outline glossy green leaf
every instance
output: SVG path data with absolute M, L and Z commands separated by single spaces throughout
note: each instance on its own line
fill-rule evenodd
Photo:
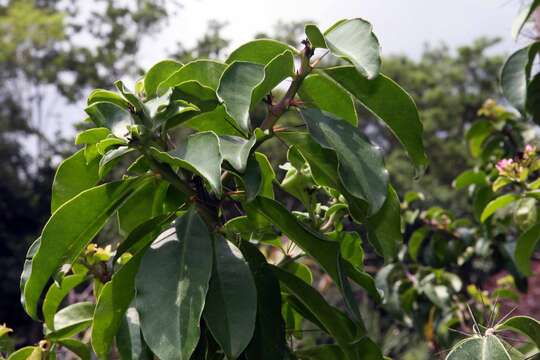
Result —
M 54 331 L 45 335 L 49 339 L 54 340 L 71 337 L 76 334 L 87 329 L 92 324 L 92 318 L 95 306 L 92 302 L 80 302 L 68 306 L 57 312 L 54 318 Z
M 378 118 L 386 124 L 404 147 L 412 161 L 421 170 L 426 167 L 428 162 L 423 143 L 423 126 L 415 103 L 411 96 L 402 88 L 392 80 L 383 74 L 372 80 L 368 80 L 361 76 L 352 66 L 340 66 L 323 70 L 330 77 L 349 92 L 364 106 Z
M 99 169 L 98 173 L 100 178 L 104 177 L 124 156 L 136 150 L 127 146 L 121 146 L 117 148 L 109 151 L 100 159 L 99 164 Z
M 368 22 L 362 19 L 358 19 L 343 20 L 335 24 L 324 33 L 325 42 L 328 48 L 333 55 L 344 59 L 353 64 L 360 74 L 369 79 L 375 78 L 379 73 L 381 63 L 380 54 L 380 48 L 378 40 L 372 31 L 372 25 Z
M 540 324 L 537 320 L 527 316 L 514 316 L 497 325 L 495 330 L 510 330 L 515 331 L 527 337 L 532 340 L 538 349 L 540 349 Z
M 104 285 L 98 297 L 93 317 L 92 329 L 91 336 L 93 349 L 98 356 L 103 359 L 108 358 L 113 342 L 114 338 L 120 327 L 124 316 L 135 295 L 134 281 L 140 264 L 141 254 L 137 254 L 124 265 L 112 276 L 111 280 Z
M 76 135 L 75 144 L 78 145 L 95 144 L 104 139 L 110 135 L 110 130 L 106 128 L 100 127 L 96 127 L 98 128 L 93 128 L 85 130 Z
M 158 87 L 162 82 L 169 78 L 172 74 L 181 69 L 183 65 L 177 61 L 171 60 L 163 60 L 154 65 L 149 69 L 144 78 L 144 88 L 147 98 L 152 98 L 156 96 Z
M 41 236 L 41 243 L 32 261 L 32 270 L 25 285 L 23 294 L 25 309 L 30 316 L 36 318 L 36 306 L 43 290 L 49 280 L 64 263 L 73 263 L 85 247 L 98 233 L 106 223 L 108 219 L 135 191 L 146 182 L 148 178 L 133 178 L 106 184 L 84 191 L 66 203 L 55 212 L 44 227 Z
M 223 159 L 221 154 L 219 138 L 214 132 L 199 132 L 188 137 L 186 142 L 177 148 L 167 152 L 163 152 L 155 148 L 150 148 L 152 156 L 158 160 L 169 164 L 174 167 L 178 166 L 199 175 L 206 180 L 212 190 L 219 196 L 221 195 L 221 164 Z
M 53 182 L 51 201 L 51 213 L 54 213 L 60 206 L 74 197 L 83 191 L 95 186 L 99 180 L 99 176 L 98 172 L 99 166 L 99 160 L 95 159 L 87 163 L 84 154 L 84 149 L 81 149 L 71 156 L 67 158 L 58 166 Z
M 119 94 L 115 92 L 107 90 L 101 89 L 94 89 L 89 95 L 87 101 L 87 106 L 97 102 L 107 102 L 115 104 L 121 108 L 127 109 L 129 103 Z
M 257 85 L 253 91 L 251 99 L 251 108 L 252 108 L 283 81 L 288 78 L 293 76 L 295 71 L 294 64 L 294 59 L 291 51 L 288 50 L 278 55 L 267 64 L 264 69 L 265 74 L 264 79 L 259 85 Z
M 62 301 L 69 293 L 72 290 L 86 280 L 88 274 L 84 273 L 78 273 L 76 274 L 70 275 L 63 278 L 61 284 L 53 283 L 47 292 L 42 306 L 45 323 L 50 330 L 54 330 L 54 317 Z
M 135 307 L 130 306 L 127 310 L 116 337 L 116 344 L 122 360 L 141 360 L 146 359 L 151 360 L 153 357 L 142 337 L 139 315 Z
M 249 110 L 251 106 L 252 96 L 255 89 L 264 79 L 265 73 L 263 65 L 247 62 L 235 61 L 227 67 L 221 78 L 217 92 L 218 96 L 224 104 L 226 112 L 230 115 L 240 129 L 247 133 L 250 129 L 250 125 Z
M 519 195 L 510 193 L 511 194 L 506 194 L 498 197 L 488 203 L 484 209 L 480 217 L 481 222 L 484 222 L 498 210 L 518 200 L 520 197 Z
M 184 125 L 198 131 L 212 131 L 219 135 L 223 135 L 244 136 L 243 132 L 237 128 L 236 124 L 232 118 L 227 113 L 223 105 L 219 105 L 214 110 L 197 115 L 185 122 Z
M 245 187 L 246 195 L 248 201 L 252 201 L 256 197 L 260 195 L 269 198 L 274 198 L 273 183 L 276 176 L 268 159 L 264 154 L 256 152 L 249 158 L 243 179 Z
M 419 251 L 423 242 L 428 234 L 428 229 L 424 227 L 418 229 L 413 232 L 409 239 L 408 248 L 408 252 L 410 257 L 415 261 L 417 261 Z
M 390 184 L 388 190 L 388 195 L 381 209 L 371 217 L 367 218 L 365 224 L 368 231 L 368 239 L 377 252 L 383 256 L 386 262 L 390 262 L 397 256 L 402 244 L 401 221 L 401 211 L 399 198 L 396 192 Z
M 257 39 L 242 45 L 232 52 L 226 61 L 226 63 L 231 64 L 235 61 L 242 61 L 265 65 L 267 65 L 272 59 L 286 51 L 290 51 L 294 54 L 296 54 L 297 50 L 287 44 L 275 40 L 267 39 Z
M 469 129 L 466 134 L 466 139 L 469 146 L 469 151 L 473 157 L 477 157 L 481 156 L 484 148 L 484 144 L 487 138 L 490 136 L 494 129 L 490 121 L 488 120 L 480 120 L 474 122 Z
M 358 120 L 355 105 L 351 96 L 344 88 L 331 79 L 319 74 L 309 74 L 304 80 L 299 90 L 299 95 L 308 107 L 316 107 L 324 111 L 334 114 L 335 116 L 348 122 L 353 126 L 357 126 Z
M 220 150 L 224 160 L 226 160 L 233 168 L 241 173 L 245 171 L 250 153 L 251 148 L 252 148 L 256 141 L 255 135 L 249 139 L 245 139 L 241 137 L 223 135 L 219 137 L 220 143 Z
M 540 49 L 540 43 L 533 43 L 513 53 L 507 60 L 503 66 L 501 73 L 501 86 L 503 94 L 510 103 L 517 109 L 524 112 L 527 99 L 527 88 L 530 78 L 532 65 L 535 57 Z
M 71 339 L 67 338 L 67 339 L 58 340 L 58 344 L 69 349 L 72 353 L 76 355 L 82 360 L 91 360 L 91 351 L 89 346 L 81 341 L 75 339 Z
M 30 358 L 33 352 L 37 349 L 39 349 L 39 347 L 33 346 L 29 346 L 19 349 L 11 354 L 8 358 L 8 360 L 26 360 Z
M 531 115 L 533 120 L 536 124 L 540 124 L 540 74 L 536 74 L 529 83 L 527 87 L 527 91 L 526 108 L 527 112 Z M 540 42 L 539 47 L 540 49 Z
M 179 85 L 187 81 L 197 81 L 200 85 L 216 90 L 218 86 L 220 78 L 226 68 L 226 65 L 220 62 L 213 60 L 199 59 L 186 64 L 180 69 L 171 75 L 158 86 L 158 94 L 164 93 L 168 89 Z
M 305 33 L 310 43 L 313 48 L 327 48 L 326 39 L 325 41 L 324 35 L 316 25 L 312 24 L 308 24 L 306 25 L 305 26 Z
M 132 125 L 133 121 L 130 113 L 126 110 L 113 103 L 107 102 L 96 102 L 87 107 L 85 111 L 90 117 L 97 127 L 104 127 L 111 130 L 112 134 L 120 138 L 125 138 L 128 133 L 128 126 Z
M 254 279 L 257 292 L 257 313 L 255 329 L 253 338 L 246 349 L 245 354 L 247 360 L 269 360 L 282 359 L 286 351 L 286 343 L 284 323 L 281 314 L 281 300 L 279 283 L 272 270 L 267 263 L 263 254 L 259 251 L 255 245 L 245 241 L 241 243 L 241 250 L 248 263 Z
M 219 236 L 214 243 L 214 264 L 204 310 L 204 319 L 210 331 L 229 359 L 236 359 L 248 345 L 252 339 L 255 328 L 257 305 L 257 292 L 252 273 L 240 250 L 230 242 Z
M 159 215 L 163 212 L 163 204 L 169 185 L 168 183 L 157 179 L 153 179 L 127 200 L 117 212 L 119 234 L 126 238 L 133 230 L 146 221 Z
M 502 340 L 493 335 L 481 336 L 475 335 L 456 344 L 444 359 L 449 360 L 516 360 L 520 359 L 519 357 L 515 357 L 511 355 L 509 350 L 505 346 Z M 520 358 L 524 360 L 524 356 Z
M 374 146 L 364 139 L 359 130 L 346 122 L 335 119 L 317 109 L 303 109 L 301 113 L 308 127 L 311 136 L 323 147 L 335 151 L 339 162 L 338 170 L 340 179 L 343 185 L 351 194 L 360 199 L 365 200 L 370 204 L 370 213 L 375 214 L 383 205 L 387 196 L 388 174 L 384 166 L 383 158 L 380 149 Z
M 189 359 L 197 344 L 200 334 L 199 325 L 212 269 L 212 238 L 206 225 L 193 206 L 185 215 L 177 219 L 173 230 L 157 239 L 143 257 L 139 271 L 136 277 L 136 307 L 139 313 L 141 326 L 144 338 L 151 349 L 160 359 L 166 360 Z
M 325 234 L 334 240 L 339 242 L 340 246 L 340 251 L 343 258 L 349 262 L 355 267 L 361 269 L 363 268 L 364 252 L 362 246 L 362 240 L 357 232 L 351 231 L 333 231 L 335 232 Z
M 482 171 L 471 170 L 467 170 L 462 173 L 454 180 L 453 185 L 456 190 L 460 190 L 464 188 L 468 187 L 472 185 L 483 186 L 487 186 L 488 184 L 487 179 L 487 175 Z
M 540 223 L 537 223 L 522 234 L 521 234 L 517 240 L 516 246 L 514 254 L 516 266 L 521 273 L 527 276 L 533 275 L 533 272 L 531 264 L 531 259 L 534 253 L 537 244 L 540 239 Z

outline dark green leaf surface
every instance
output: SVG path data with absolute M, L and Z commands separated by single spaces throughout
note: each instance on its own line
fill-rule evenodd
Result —
M 47 338 L 53 340 L 61 339 L 70 337 L 88 328 L 92 322 L 92 317 L 95 306 L 92 302 L 80 302 L 68 306 L 57 312 L 54 318 L 54 331 L 46 335 Z
M 220 144 L 218 136 L 212 132 L 199 132 L 188 137 L 187 141 L 179 147 L 168 152 L 163 152 L 155 148 L 150 148 L 152 155 L 158 160 L 169 164 L 174 167 L 178 166 L 197 174 L 204 178 L 208 183 L 213 191 L 219 196 L 221 195 L 221 169 L 222 157 L 220 149 Z
M 175 228 L 168 231 L 158 238 L 147 251 L 142 260 L 139 272 L 136 277 L 136 307 L 139 313 L 144 338 L 151 349 L 160 359 L 167 360 L 189 359 L 197 344 L 200 334 L 199 325 L 212 269 L 212 239 L 207 227 L 193 206 L 185 215 L 176 220 Z
M 184 125 L 198 131 L 212 131 L 218 135 L 223 135 L 244 136 L 243 132 L 237 128 L 236 124 L 232 118 L 227 113 L 223 105 L 219 105 L 214 110 L 200 114 L 186 121 Z
M 143 360 L 147 359 L 149 360 L 153 359 L 153 356 L 144 342 L 140 326 L 139 314 L 134 306 L 130 306 L 127 310 L 117 334 L 116 343 L 122 360 Z
M 223 135 L 219 137 L 220 143 L 220 150 L 224 160 L 228 161 L 231 166 L 236 170 L 242 173 L 244 172 L 246 167 L 251 148 L 252 148 L 256 141 L 255 135 L 249 139 L 247 139 L 240 137 Z
M 305 27 L 305 33 L 307 37 L 310 42 L 312 47 L 317 48 L 325 48 L 329 47 L 327 45 L 323 34 L 317 26 L 313 24 L 307 24 Z
M 70 350 L 73 354 L 77 355 L 81 360 L 91 360 L 91 351 L 89 346 L 81 341 L 75 339 L 71 339 L 66 339 L 58 340 L 58 344 L 65 347 Z
M 247 62 L 235 61 L 226 69 L 221 78 L 217 93 L 224 104 L 225 109 L 241 130 L 248 134 L 250 126 L 249 110 L 251 106 L 253 92 L 258 85 L 261 84 L 265 76 L 265 68 L 263 65 Z
M 256 324 L 253 338 L 246 349 L 245 355 L 248 360 L 270 360 L 281 359 L 285 356 L 286 346 L 285 329 L 281 314 L 281 300 L 279 283 L 272 270 L 267 263 L 263 254 L 259 251 L 255 245 L 244 241 L 241 245 L 241 250 L 250 267 L 255 282 L 257 293 L 257 311 Z
M 274 198 L 273 183 L 275 179 L 275 174 L 268 159 L 264 154 L 256 152 L 249 158 L 244 176 L 243 177 L 247 200 L 250 201 L 260 195 L 269 198 Z
M 357 126 L 358 120 L 355 105 L 350 94 L 334 81 L 320 74 L 311 74 L 305 78 L 299 91 L 299 95 L 308 107 L 316 107 L 324 111 L 334 114 L 335 116 L 348 122 L 353 126 Z
M 283 81 L 288 78 L 294 75 L 294 59 L 291 51 L 288 50 L 278 55 L 267 64 L 264 69 L 265 74 L 264 79 L 253 91 L 251 99 L 251 108 L 252 108 Z
M 61 284 L 53 283 L 47 292 L 42 306 L 45 323 L 50 330 L 54 330 L 54 317 L 62 301 L 69 293 L 73 289 L 87 279 L 87 273 L 78 273 L 76 274 L 67 276 L 63 279 Z
M 521 273 L 527 276 L 533 275 L 533 272 L 531 264 L 531 259 L 534 253 L 537 244 L 540 239 L 540 222 L 530 228 L 522 234 L 521 234 L 517 240 L 514 256 L 515 256 L 515 262 L 518 269 Z
M 151 98 L 155 97 L 158 87 L 162 82 L 168 78 L 175 72 L 182 68 L 182 64 L 176 61 L 172 60 L 163 60 L 154 65 L 149 69 L 144 78 L 144 88 L 147 98 Z
M 415 165 L 422 169 L 426 167 L 428 162 L 423 143 L 423 126 L 420 120 L 416 104 L 409 94 L 391 79 L 382 74 L 372 80 L 368 80 L 361 76 L 352 66 L 341 66 L 323 70 L 329 76 L 349 92 L 364 106 L 388 126 L 404 147 Z
M 174 73 L 159 85 L 157 93 L 160 94 L 165 93 L 167 89 L 177 86 L 188 81 L 196 81 L 201 85 L 209 88 L 213 90 L 216 90 L 218 86 L 220 77 L 221 77 L 226 67 L 226 65 L 220 62 L 213 60 L 200 59 L 187 63 L 180 69 Z
M 303 109 L 301 113 L 307 125 L 311 135 L 322 147 L 336 151 L 339 163 L 338 169 L 340 180 L 348 192 L 360 199 L 365 200 L 370 204 L 370 213 L 374 214 L 381 208 L 387 197 L 388 174 L 385 168 L 380 149 L 371 144 L 363 138 L 358 129 L 347 123 L 333 118 L 317 109 Z
M 46 284 L 49 280 L 64 263 L 73 263 L 83 249 L 98 233 L 106 223 L 108 219 L 138 188 L 146 182 L 146 178 L 133 178 L 106 184 L 84 191 L 66 203 L 54 213 L 45 226 L 41 235 L 41 243 L 32 261 L 32 270 L 24 287 L 25 311 L 35 319 L 37 303 Z
M 95 159 L 87 163 L 84 154 L 84 148 L 74 154 L 63 161 L 57 169 L 53 183 L 51 201 L 51 213 L 53 213 L 63 204 L 81 192 L 95 186 L 99 180 L 98 167 L 99 169 L 99 160 Z
M 537 320 L 527 316 L 515 316 L 506 320 L 502 323 L 496 326 L 496 330 L 511 330 L 516 331 L 521 334 L 526 336 L 533 341 L 537 348 L 540 349 L 540 324 Z
M 464 340 L 454 346 L 445 359 L 449 360 L 518 360 L 511 356 L 501 340 L 497 337 L 493 335 L 489 335 L 487 336 L 474 336 Z
M 488 203 L 485 207 L 480 217 L 481 222 L 484 222 L 490 217 L 498 210 L 505 207 L 510 204 L 518 200 L 520 196 L 516 194 L 509 193 L 498 197 Z
M 229 359 L 236 359 L 251 341 L 255 328 L 257 305 L 257 292 L 253 277 L 250 270 L 239 249 L 224 238 L 219 237 L 214 240 L 214 264 L 204 311 L 204 319 L 210 331 Z

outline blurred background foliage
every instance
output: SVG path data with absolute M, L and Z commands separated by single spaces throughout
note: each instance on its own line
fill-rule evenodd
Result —
M 83 98 L 91 88 L 111 88 L 114 79 L 127 77 L 134 82 L 141 72 L 137 60 L 141 45 L 148 35 L 157 31 L 178 11 L 183 11 L 181 5 L 170 1 L 150 0 L 95 0 L 90 11 L 83 1 L 33 0 L 0 1 L 0 156 L 4 175 L 0 187 L 0 323 L 5 322 L 16 329 L 22 343 L 38 338 L 42 327 L 25 316 L 19 301 L 18 281 L 27 248 L 49 215 L 50 191 L 55 165 L 75 146 L 58 135 L 47 135 L 47 119 L 71 103 Z M 419 108 L 425 131 L 425 142 L 432 166 L 426 175 L 415 181 L 410 181 L 413 170 L 404 153 L 394 139 L 364 109 L 359 109 L 363 127 L 387 153 L 387 164 L 401 199 L 407 190 L 420 190 L 429 197 L 425 201 L 450 209 L 458 215 L 471 212 L 465 196 L 458 197 L 450 185 L 456 176 L 473 165 L 465 143 L 465 134 L 485 99 L 498 95 L 497 79 L 504 56 L 490 51 L 498 39 L 480 39 L 453 52 L 443 44 L 426 47 L 420 59 L 412 59 L 402 55 L 385 56 L 383 70 L 413 96 Z M 220 59 L 225 58 L 230 40 L 222 36 L 226 23 L 211 21 L 205 34 L 191 48 L 179 43 L 167 56 L 184 62 L 201 57 Z M 296 22 L 278 22 L 271 34 L 259 33 L 256 37 L 272 37 L 298 47 L 302 37 L 304 20 Z M 384 314 L 370 315 L 374 330 L 382 323 L 385 330 L 377 337 L 388 342 L 400 342 L 391 323 L 385 324 Z M 412 350 L 411 359 L 420 359 L 421 346 Z M 277 156 L 271 160 L 274 165 L 283 164 L 286 160 Z M 264 146 L 281 147 L 277 140 Z M 415 342 L 406 340 L 409 344 L 390 344 L 386 346 L 405 346 Z

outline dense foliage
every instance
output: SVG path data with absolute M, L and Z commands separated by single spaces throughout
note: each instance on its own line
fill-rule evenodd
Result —
M 401 201 L 391 185 L 381 150 L 372 144 L 358 127 L 357 102 L 388 128 L 400 143 L 420 177 L 428 163 L 422 139 L 423 130 L 413 98 L 380 70 L 379 44 L 368 23 L 362 19 L 342 20 L 323 32 L 310 23 L 301 50 L 268 38 L 252 41 L 233 51 L 225 62 L 198 59 L 184 64 L 167 59 L 153 66 L 130 92 L 121 81 L 115 84 L 119 91 L 95 90 L 87 99 L 88 129 L 78 134 L 75 143 L 83 147 L 59 165 L 53 184 L 51 217 L 29 250 L 21 279 L 22 302 L 29 315 L 44 322 L 45 340 L 12 353 L 11 359 L 52 356 L 65 347 L 82 358 L 119 356 L 123 358 L 198 359 L 383 359 L 383 349 L 371 339 L 358 307 L 356 290 L 359 286 L 374 303 L 379 303 L 396 322 L 422 333 L 435 352 L 448 348 L 463 336 L 452 332 L 452 327 L 472 334 L 449 351 L 448 359 L 494 358 L 523 359 L 537 353 L 539 322 L 525 316 L 499 318 L 499 299 L 516 297 L 515 287 L 525 291 L 527 275 L 531 274 L 530 261 L 539 236 L 537 207 L 540 162 L 531 135 L 536 93 L 530 72 L 536 52 L 527 46 L 527 56 L 514 54 L 503 67 L 502 84 L 506 97 L 522 112 L 520 116 L 488 100 L 465 135 L 476 166 L 456 178 L 455 188 L 467 190 L 474 213 L 461 219 L 441 207 L 422 208 L 423 194 L 410 192 Z M 313 284 L 312 271 L 320 271 L 336 285 L 343 306 L 330 305 Z M 302 332 L 303 319 L 333 340 L 322 345 L 296 347 L 292 339 Z M 278 177 L 269 160 L 275 153 L 263 153 L 265 142 L 277 139 L 284 145 L 287 161 L 280 166 L 286 176 Z M 364 268 L 363 238 L 385 263 L 373 279 Z M 492 273 L 504 268 L 514 275 L 502 280 L 494 294 L 483 293 L 476 287 Z M 66 296 L 75 288 L 92 282 L 94 297 L 62 307 Z M 511 330 L 530 336 L 533 346 L 513 348 L 503 332 Z M 11 353 L 8 328 L 0 327 L 1 351 Z M 348 64 L 323 68 L 321 60 L 328 53 Z M 262 103 L 267 110 L 262 122 L 251 116 Z M 103 230 L 115 221 L 121 240 Z M 292 202 L 298 211 L 289 211 Z

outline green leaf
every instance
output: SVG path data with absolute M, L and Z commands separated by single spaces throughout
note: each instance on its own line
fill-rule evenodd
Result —
M 418 253 L 420 249 L 423 242 L 428 234 L 428 229 L 423 227 L 418 229 L 413 232 L 409 239 L 408 248 L 408 252 L 412 260 L 416 262 L 418 257 Z
M 362 246 L 362 240 L 357 232 L 351 231 L 333 231 L 335 232 L 325 234 L 335 240 L 339 242 L 340 246 L 340 251 L 343 258 L 349 262 L 355 267 L 361 269 L 363 268 L 364 252 Z
M 226 62 L 227 64 L 231 64 L 236 61 L 242 61 L 265 65 L 271 62 L 272 59 L 288 50 L 294 54 L 298 54 L 298 51 L 289 45 L 275 40 L 267 39 L 257 39 L 242 45 L 231 53 Z
M 90 349 L 88 345 L 78 340 L 74 339 L 68 339 L 70 338 L 66 339 L 58 340 L 58 344 L 69 349 L 72 353 L 76 355 L 82 360 L 91 360 L 91 353 Z
M 368 80 L 361 76 L 353 67 L 347 66 L 332 67 L 323 71 L 354 96 L 358 101 L 378 118 L 386 124 L 404 147 L 412 161 L 421 170 L 427 166 L 428 161 L 423 142 L 423 126 L 420 120 L 416 104 L 410 95 L 402 88 L 392 80 L 383 74 L 372 80 Z
M 63 300 L 69 293 L 74 288 L 86 280 L 87 276 L 86 272 L 71 275 L 64 277 L 61 284 L 53 283 L 47 292 L 42 306 L 45 323 L 50 330 L 54 330 L 54 317 L 57 310 Z
M 65 159 L 58 167 L 53 181 L 51 201 L 51 213 L 53 213 L 62 205 L 83 191 L 88 189 L 96 185 L 100 178 L 98 173 L 99 163 L 98 158 L 87 163 L 84 153 L 84 149 L 81 149 L 71 156 Z
M 212 131 L 219 135 L 223 135 L 244 136 L 243 132 L 237 128 L 234 121 L 227 113 L 223 105 L 219 105 L 214 110 L 197 115 L 185 122 L 184 125 L 200 132 L 205 131 Z
M 326 43 L 326 41 L 323 34 L 318 27 L 314 24 L 306 24 L 305 27 L 305 33 L 310 43 L 313 48 L 326 48 L 328 47 Z
M 295 351 L 295 355 L 301 360 L 343 360 L 347 359 L 345 355 L 339 346 L 331 344 L 333 345 L 322 345 L 299 350 Z
M 154 65 L 149 69 L 144 78 L 144 88 L 147 98 L 152 98 L 156 96 L 158 87 L 162 82 L 169 78 L 172 74 L 181 69 L 183 65 L 177 61 L 171 60 L 163 60 Z
M 222 237 L 217 237 L 214 242 L 214 264 L 204 311 L 204 319 L 210 331 L 229 359 L 236 359 L 251 341 L 255 328 L 257 305 L 257 292 L 252 273 L 238 248 Z
M 265 68 L 263 65 L 247 62 L 235 61 L 227 67 L 221 78 L 217 92 L 218 96 L 224 104 L 226 112 L 230 115 L 240 129 L 246 133 L 250 130 L 250 125 L 249 110 L 251 105 L 254 89 L 264 80 L 265 74 Z
M 93 317 L 91 337 L 92 341 L 92 346 L 98 357 L 104 359 L 108 358 L 114 339 L 120 327 L 125 314 L 135 295 L 135 279 L 141 260 L 142 252 L 133 257 L 114 274 L 109 282 L 104 285 L 98 297 Z
M 22 272 L 21 273 L 19 286 L 21 295 L 20 300 L 23 307 L 25 307 L 26 299 L 25 301 L 24 290 L 25 286 L 30 276 L 32 269 L 32 261 L 39 248 L 41 241 L 41 237 L 38 237 L 29 247 L 26 254 Z
M 359 73 L 369 79 L 375 78 L 379 73 L 381 63 L 380 54 L 380 48 L 378 40 L 372 31 L 372 25 L 368 22 L 362 19 L 358 19 L 342 20 L 335 24 L 324 33 L 324 37 L 327 47 L 333 55 L 346 60 L 352 64 L 357 69 Z M 319 46 L 323 44 L 319 41 L 317 41 Z
M 248 263 L 254 279 L 257 292 L 257 313 L 255 329 L 253 338 L 246 349 L 245 355 L 248 360 L 268 360 L 283 359 L 286 349 L 286 343 L 284 322 L 281 316 L 281 300 L 279 282 L 263 256 L 256 246 L 244 240 L 241 244 L 241 250 Z
M 331 79 L 319 74 L 309 74 L 304 80 L 299 90 L 300 98 L 305 102 L 308 107 L 317 107 L 324 111 L 334 114 L 335 116 L 348 122 L 353 126 L 357 126 L 358 120 L 355 105 L 351 96 L 344 88 Z
M 186 142 L 179 147 L 168 152 L 163 152 L 153 147 L 150 148 L 150 152 L 155 159 L 168 164 L 174 167 L 178 166 L 194 173 L 206 180 L 212 190 L 216 195 L 221 196 L 221 170 L 222 156 L 220 150 L 220 144 L 218 136 L 212 132 L 199 132 L 188 137 Z
M 538 124 L 540 123 L 540 74 L 536 74 L 530 82 L 527 87 L 526 109 L 531 115 L 533 120 Z M 539 47 L 540 49 L 540 42 Z
M 126 109 L 128 108 L 129 104 L 121 95 L 115 92 L 107 90 L 101 89 L 94 89 L 89 95 L 87 101 L 87 106 L 97 102 L 107 102 L 115 104 L 121 108 Z
M 128 133 L 127 127 L 133 124 L 133 121 L 130 113 L 126 110 L 113 103 L 107 102 L 96 102 L 85 108 L 85 112 L 89 115 L 93 122 L 99 127 L 104 127 L 111 130 L 112 134 L 120 138 L 125 138 Z
M 401 211 L 399 198 L 396 192 L 390 184 L 388 187 L 388 195 L 381 209 L 372 216 L 367 218 L 365 224 L 368 231 L 368 239 L 377 252 L 382 255 L 387 263 L 396 258 L 400 249 L 402 244 L 401 221 Z
M 511 355 L 503 343 L 504 342 L 494 335 L 482 336 L 475 335 L 460 342 L 455 345 L 445 359 L 450 360 L 515 360 L 519 359 L 512 356 Z
M 468 143 L 470 152 L 473 157 L 478 157 L 482 155 L 483 147 L 485 140 L 490 136 L 494 129 L 490 121 L 486 120 L 480 120 L 474 122 L 469 129 L 466 134 L 466 139 Z
M 225 64 L 214 60 L 200 59 L 188 63 L 170 76 L 158 86 L 157 94 L 165 93 L 169 89 L 188 81 L 196 81 L 201 85 L 209 88 L 213 90 L 217 89 L 219 82 L 219 80 L 226 68 Z
M 206 225 L 193 206 L 185 215 L 177 219 L 174 230 L 165 233 L 157 239 L 143 257 L 139 271 L 136 277 L 136 307 L 139 313 L 141 326 L 145 340 L 155 355 L 163 360 L 176 359 L 189 359 L 197 344 L 200 334 L 199 325 L 212 269 L 212 238 Z
M 31 317 L 36 318 L 36 309 L 37 303 L 45 286 L 49 280 L 64 263 L 72 264 L 86 246 L 98 233 L 106 223 L 108 219 L 135 191 L 147 181 L 147 177 L 140 177 L 123 180 L 106 184 L 86 190 L 67 202 L 54 213 L 45 226 L 42 232 L 40 245 L 32 261 L 32 269 L 25 285 L 23 294 L 25 309 Z
M 256 141 L 256 137 L 252 136 L 249 140 L 240 137 L 224 135 L 219 137 L 220 143 L 220 149 L 224 160 L 228 161 L 233 168 L 241 173 L 245 171 L 250 153 L 251 149 Z
M 252 201 L 256 197 L 260 195 L 269 198 L 274 198 L 273 183 L 276 176 L 272 167 L 266 155 L 257 152 L 249 157 L 243 179 L 245 187 L 246 195 L 248 201 Z
M 516 194 L 506 194 L 492 200 L 487 204 L 482 213 L 480 217 L 481 222 L 484 222 L 498 210 L 518 200 L 520 196 Z
M 126 238 L 133 230 L 146 221 L 159 215 L 163 212 L 163 204 L 169 185 L 167 182 L 161 181 L 156 178 L 151 180 L 135 194 L 127 200 L 123 206 L 117 212 L 119 234 Z
M 30 358 L 33 352 L 37 349 L 39 349 L 39 347 L 35 346 L 29 346 L 19 349 L 11 354 L 8 358 L 8 360 L 26 360 Z
M 517 240 L 516 246 L 514 254 L 516 266 L 521 273 L 527 276 L 533 275 L 533 272 L 531 264 L 531 259 L 534 252 L 537 244 L 540 239 L 540 223 L 537 223 L 522 234 L 521 234 Z
M 308 127 L 311 136 L 323 147 L 335 151 L 339 162 L 338 170 L 342 184 L 351 194 L 360 199 L 367 201 L 370 205 L 370 214 L 376 213 L 383 205 L 387 196 L 388 174 L 384 166 L 383 158 L 379 148 L 375 147 L 363 138 L 358 129 L 347 123 L 333 118 L 316 109 L 303 109 L 301 113 Z
M 265 74 L 264 79 L 253 91 L 251 99 L 251 108 L 252 108 L 283 81 L 289 77 L 294 76 L 294 59 L 291 51 L 288 50 L 278 55 L 267 64 L 264 69 Z
M 120 327 L 116 339 L 116 343 L 122 360 L 141 360 L 146 359 L 151 360 L 153 357 L 142 337 L 140 325 L 139 315 L 135 307 L 130 306 L 127 310 Z
M 525 109 L 527 98 L 527 89 L 530 78 L 532 65 L 537 54 L 540 49 L 540 42 L 536 42 L 534 43 L 514 52 L 506 61 L 502 68 L 501 75 L 501 86 L 503 94 L 510 103 L 517 109 L 523 112 Z
M 99 127 L 97 128 L 93 128 L 85 130 L 76 135 L 75 144 L 78 145 L 95 144 L 104 139 L 110 135 L 110 130 L 106 128 Z
M 99 162 L 99 169 L 98 173 L 100 178 L 104 177 L 124 156 L 136 150 L 127 146 L 122 146 L 107 152 L 101 159 Z
M 514 316 L 497 325 L 496 328 L 497 331 L 502 330 L 512 330 L 517 332 L 527 337 L 532 340 L 538 349 L 540 349 L 540 324 L 537 320 L 527 316 Z
M 54 318 L 54 331 L 46 335 L 46 338 L 52 340 L 56 340 L 70 337 L 90 327 L 95 306 L 92 302 L 80 302 L 68 306 L 57 312 Z
M 462 173 L 454 180 L 453 185 L 456 190 L 460 190 L 464 188 L 468 187 L 472 185 L 483 186 L 487 186 L 488 184 L 487 179 L 487 175 L 483 171 L 471 170 L 467 170 Z

